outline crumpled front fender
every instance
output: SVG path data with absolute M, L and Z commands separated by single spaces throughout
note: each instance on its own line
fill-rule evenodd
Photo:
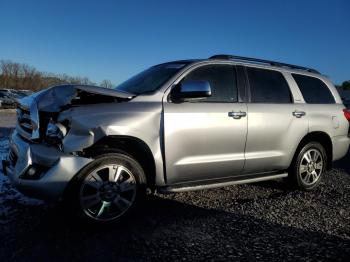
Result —
M 125 103 L 89 105 L 72 108 L 60 114 L 58 121 L 68 120 L 71 125 L 69 132 L 63 140 L 63 151 L 66 153 L 78 152 L 90 147 L 105 137 L 111 136 L 115 137 L 119 136 L 136 138 L 144 142 L 148 147 L 152 153 L 155 162 L 156 170 L 156 182 L 159 184 L 164 184 L 163 167 L 163 161 L 160 143 L 161 137 L 161 121 L 162 109 L 161 102 L 128 102 Z

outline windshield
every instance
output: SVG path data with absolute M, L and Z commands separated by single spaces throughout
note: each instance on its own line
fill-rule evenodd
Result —
M 117 86 L 115 89 L 121 91 L 132 93 L 138 95 L 140 94 L 153 92 L 159 88 L 167 81 L 186 65 L 186 63 L 168 63 L 154 66 L 138 74 Z

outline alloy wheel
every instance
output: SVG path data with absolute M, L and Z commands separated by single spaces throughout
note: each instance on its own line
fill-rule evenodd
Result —
M 299 170 L 299 174 L 302 181 L 305 185 L 312 185 L 317 182 L 321 175 L 323 171 L 324 161 L 321 152 L 317 149 L 313 148 L 308 150 L 307 150 L 302 157 L 300 163 Z
M 84 212 L 90 217 L 96 220 L 103 221 L 109 221 L 117 218 L 123 215 L 133 204 L 135 200 L 137 189 L 136 181 L 135 177 L 129 169 L 122 165 L 109 164 L 99 167 L 86 176 L 80 188 L 80 205 Z

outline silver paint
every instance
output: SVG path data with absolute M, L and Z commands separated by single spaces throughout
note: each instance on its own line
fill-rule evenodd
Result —
M 78 171 L 93 160 L 64 153 L 55 148 L 46 146 L 41 144 L 32 144 L 24 141 L 15 130 L 11 137 L 10 150 L 14 151 L 18 157 L 18 160 L 15 166 L 6 170 L 10 180 L 20 191 L 27 195 L 42 199 L 57 200 L 61 198 L 68 183 Z M 22 179 L 21 177 L 33 163 L 37 163 L 49 168 L 42 176 L 39 180 L 34 180 Z
M 42 91 L 20 101 L 21 105 L 30 109 L 33 122 L 39 125 L 39 111 L 59 112 L 58 121 L 68 120 L 71 126 L 69 131 L 62 141 L 62 149 L 25 141 L 39 136 L 36 132 L 32 137 L 27 137 L 17 125 L 16 132 L 12 135 L 11 146 L 17 153 L 19 160 L 15 167 L 9 171 L 11 181 L 23 192 L 41 198 L 60 199 L 69 181 L 85 166 L 94 159 L 80 157 L 78 153 L 93 145 L 101 139 L 108 136 L 125 136 L 139 139 L 145 143 L 153 155 L 156 170 L 155 179 L 157 188 L 170 187 L 180 183 L 235 178 L 240 175 L 248 176 L 253 173 L 288 169 L 300 141 L 308 134 L 315 131 L 325 133 L 331 138 L 333 149 L 333 160 L 343 157 L 348 150 L 350 141 L 348 135 L 349 124 L 341 111 L 344 107 L 334 86 L 323 76 L 307 72 L 251 63 L 219 60 L 203 60 L 194 62 L 185 67 L 154 93 L 138 96 L 114 90 L 95 87 L 75 86 L 56 87 Z M 195 102 L 172 103 L 168 98 L 172 87 L 180 82 L 192 69 L 209 64 L 221 64 L 244 65 L 281 71 L 290 86 L 294 100 L 294 104 L 211 103 Z M 328 85 L 337 103 L 330 105 L 314 105 L 306 104 L 299 89 L 290 73 L 303 74 L 319 78 Z M 130 101 L 77 106 L 66 109 L 66 105 L 76 96 L 78 90 L 98 94 L 122 98 Z M 49 168 L 39 180 L 20 179 L 20 175 L 34 162 Z M 222 183 L 200 187 L 207 188 L 217 185 L 227 185 Z M 306 112 L 299 117 L 292 112 Z

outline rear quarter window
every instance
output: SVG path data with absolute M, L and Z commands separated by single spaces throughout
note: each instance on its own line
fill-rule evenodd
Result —
M 292 74 L 292 75 L 298 86 L 303 96 L 306 103 L 313 104 L 334 104 L 335 100 L 331 92 L 326 84 L 321 80 L 317 78 L 303 75 L 296 74 Z

